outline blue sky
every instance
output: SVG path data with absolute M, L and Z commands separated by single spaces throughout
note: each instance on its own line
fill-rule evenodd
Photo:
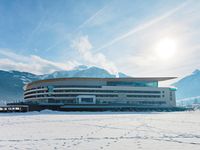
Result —
M 181 77 L 191 73 L 193 71 L 200 68 L 200 47 L 199 43 L 200 33 L 200 0 L 194 0 L 125 0 L 80 0 L 76 1 L 72 0 L 0 0 L 0 69 L 7 70 L 17 70 L 26 71 L 38 74 L 48 73 L 57 70 L 66 70 L 71 69 L 78 65 L 84 64 L 85 65 L 102 67 L 110 71 L 111 73 L 122 72 L 132 76 L 176 76 Z M 177 46 L 170 57 L 164 57 L 169 54 L 171 46 L 169 49 L 164 48 L 171 42 L 163 42 L 167 39 Z M 168 43 L 162 45 L 160 49 L 165 49 L 165 51 L 161 50 L 157 51 L 159 43 Z

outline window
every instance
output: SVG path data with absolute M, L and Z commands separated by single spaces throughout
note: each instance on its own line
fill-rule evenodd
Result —
M 167 103 L 164 101 L 129 101 L 130 104 L 139 105 L 163 105 Z
M 84 103 L 93 103 L 93 98 L 81 98 L 81 102 Z
M 76 97 L 77 100 L 79 104 L 95 104 L 96 102 L 96 97 L 93 95 L 80 95 Z
M 160 95 L 127 95 L 127 97 L 131 97 L 140 98 L 160 98 Z
M 48 92 L 53 92 L 53 88 L 55 87 L 51 86 L 48 86 L 47 89 L 48 87 Z
M 108 81 L 107 84 L 109 86 L 127 86 L 142 87 L 158 87 L 158 82 L 156 81 L 150 81 L 152 82 L 148 81 L 139 81 L 131 82 L 117 81 Z
M 67 88 L 71 87 L 78 88 L 101 88 L 101 86 L 97 86 L 93 85 L 95 86 L 91 85 L 57 85 L 53 87 L 58 88 Z
M 85 90 L 80 89 L 80 90 L 75 89 L 73 90 L 74 89 L 65 90 L 61 90 L 55 89 L 54 92 L 87 92 L 102 93 L 161 93 L 161 91 L 142 91 L 136 90 L 138 91 L 134 90 L 130 91 L 124 90 L 87 90 L 89 89 Z
M 172 101 L 173 100 L 172 95 L 173 97 L 172 91 L 170 91 L 170 100 Z

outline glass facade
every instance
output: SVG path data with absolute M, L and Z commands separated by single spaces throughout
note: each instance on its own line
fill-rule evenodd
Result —
M 30 91 L 24 94 L 25 98 L 26 99 L 30 98 L 47 97 L 75 97 L 75 96 L 87 94 L 88 95 L 94 95 L 97 97 L 118 97 L 118 94 L 122 93 L 123 94 L 127 94 L 126 97 L 144 98 L 160 98 L 161 96 L 161 91 L 151 90 L 153 91 L 149 91 L 131 90 L 109 90 L 91 89 L 56 89 L 55 90 L 53 86 L 49 86 L 48 85 L 47 90 L 34 91 Z M 137 95 L 140 94 L 142 95 Z M 130 95 L 131 94 L 133 95 Z
M 85 90 L 86 89 L 82 90 L 74 89 L 67 90 L 63 90 L 57 89 L 53 91 L 56 92 L 85 92 L 100 93 L 152 93 L 159 94 L 162 92 L 160 91 L 147 91 L 133 90 L 94 90 L 90 89 L 92 90 L 89 89 Z
M 56 97 L 54 98 L 59 97 L 76 97 L 82 95 L 86 95 L 84 94 L 79 94 L 75 93 L 77 94 L 49 94 L 51 95 L 47 94 L 39 95 L 34 95 L 25 97 L 25 99 L 32 98 L 47 97 Z M 131 97 L 136 98 L 161 98 L 161 96 L 159 95 L 126 95 L 126 97 L 133 98 Z M 118 94 L 85 94 L 88 95 L 95 95 L 97 97 L 118 97 Z
M 156 81 L 150 81 L 152 82 L 148 81 L 139 81 L 131 82 L 117 81 L 108 81 L 107 84 L 107 86 L 126 86 L 141 87 L 158 87 L 158 82 Z
M 158 95 L 127 95 L 127 97 L 131 97 L 140 98 L 160 98 L 162 96 Z

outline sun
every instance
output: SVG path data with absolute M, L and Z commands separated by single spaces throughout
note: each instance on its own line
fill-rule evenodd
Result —
M 167 60 L 175 56 L 175 55 L 177 51 L 177 43 L 175 39 L 171 38 L 164 38 L 162 39 L 157 43 L 156 48 L 156 52 L 155 50 L 157 57 L 158 57 L 163 60 Z

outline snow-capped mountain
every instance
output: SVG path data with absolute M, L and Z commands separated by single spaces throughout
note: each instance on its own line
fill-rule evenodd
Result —
M 54 78 L 71 77 L 91 77 L 104 78 L 108 77 L 106 78 L 116 77 L 116 75 L 111 74 L 107 71 L 104 69 L 96 67 L 79 66 L 71 70 L 67 71 L 57 71 L 53 73 L 45 75 L 44 75 L 41 77 L 45 79 L 50 78 Z
M 6 71 L 0 70 L 0 103 L 2 103 L 4 101 L 11 101 L 22 100 L 23 98 L 23 86 L 28 83 L 36 80 L 45 79 L 55 78 L 72 77 L 83 77 L 110 78 L 119 76 L 120 77 L 126 77 L 128 76 L 122 73 L 118 73 L 118 75 L 111 74 L 107 71 L 104 69 L 96 67 L 90 67 L 82 65 L 80 66 L 78 66 L 71 70 L 63 71 L 56 71 L 50 74 L 41 75 L 37 75 L 30 73 L 26 72 L 14 71 Z
M 200 70 L 195 70 L 192 74 L 187 76 L 183 78 L 177 82 L 173 84 L 173 86 L 177 87 L 178 91 L 177 89 L 177 99 L 181 99 L 185 98 L 192 97 L 200 96 Z
M 40 79 L 37 77 L 39 76 L 29 73 L 25 72 L 13 71 L 4 71 L 0 70 L 0 101 L 8 101 L 17 100 L 22 98 L 23 88 L 23 86 L 27 83 L 32 81 Z

